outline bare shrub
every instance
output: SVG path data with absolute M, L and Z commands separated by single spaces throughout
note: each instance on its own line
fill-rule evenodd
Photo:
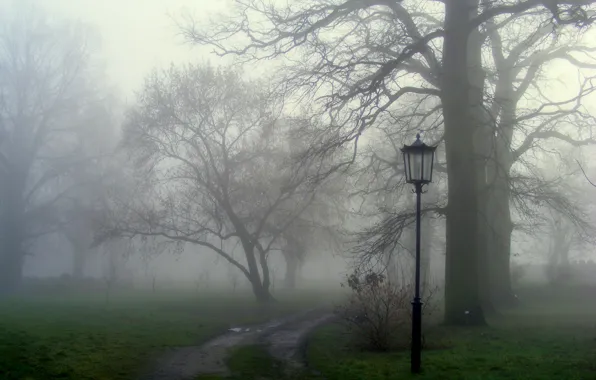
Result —
M 411 303 L 414 293 L 414 285 L 396 285 L 387 280 L 383 274 L 369 273 L 362 276 L 350 275 L 342 286 L 348 286 L 352 291 L 346 303 L 338 306 L 337 311 L 341 319 L 347 325 L 348 331 L 357 346 L 363 349 L 382 351 L 409 347 L 411 340 L 411 324 L 412 308 Z M 430 319 L 438 310 L 434 301 L 434 297 L 438 292 L 438 287 L 427 289 L 424 293 L 422 310 L 423 316 L 423 327 L 429 324 Z

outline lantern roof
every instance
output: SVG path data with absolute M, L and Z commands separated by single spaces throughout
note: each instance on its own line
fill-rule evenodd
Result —
M 401 148 L 402 152 L 417 151 L 429 149 L 434 151 L 437 148 L 434 146 L 430 146 L 424 143 L 420 140 L 420 133 L 417 133 L 416 138 L 416 139 L 413 144 L 409 145 L 404 145 L 402 149 Z

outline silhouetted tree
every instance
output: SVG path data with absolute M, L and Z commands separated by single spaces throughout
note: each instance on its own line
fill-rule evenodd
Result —
M 585 26 L 591 23 L 590 13 L 581 8 L 594 3 L 586 0 L 552 1 L 546 7 L 542 1 L 528 0 L 511 3 L 504 1 L 450 0 L 440 3 L 425 3 L 402 1 L 382 1 L 331 0 L 312 2 L 293 2 L 283 5 L 254 0 L 238 0 L 234 18 L 200 29 L 192 22 L 184 29 L 189 40 L 213 46 L 218 54 L 235 55 L 246 61 L 277 57 L 293 58 L 298 53 L 303 59 L 290 59 L 284 69 L 289 73 L 284 79 L 302 95 L 306 94 L 322 103 L 322 112 L 328 116 L 328 127 L 313 140 L 312 155 L 329 153 L 338 147 L 353 142 L 354 156 L 346 164 L 354 163 L 359 140 L 365 130 L 384 120 L 391 120 L 403 104 L 418 103 L 420 107 L 440 107 L 444 131 L 446 170 L 448 177 L 448 206 L 446 216 L 446 323 L 484 323 L 479 279 L 488 277 L 487 250 L 489 231 L 486 223 L 479 224 L 490 198 L 483 190 L 486 186 L 486 161 L 483 153 L 490 151 L 490 143 L 495 134 L 484 102 L 486 72 L 483 68 L 482 52 L 488 36 L 486 30 L 490 22 L 500 23 L 515 20 L 520 22 L 538 12 L 550 14 L 549 18 L 557 25 Z M 478 241 L 470 245 L 470 236 Z
M 94 58 L 89 50 L 89 32 L 79 25 L 54 23 L 46 19 L 35 9 L 18 6 L 4 16 L 12 17 L 11 21 L 3 21 L 0 33 L 0 163 L 0 292 L 11 292 L 19 287 L 25 255 L 32 253 L 27 250 L 27 243 L 45 234 L 58 231 L 62 223 L 57 211 L 60 203 L 77 185 L 65 180 L 76 167 L 93 164 L 87 157 L 79 155 L 77 136 L 101 126 L 102 119 L 98 119 L 98 112 L 105 112 L 103 90 L 96 85 L 97 73 L 93 69 L 92 63 Z
M 275 127 L 282 110 L 283 98 L 261 83 L 242 80 L 239 72 L 199 65 L 186 65 L 155 73 L 148 77 L 136 105 L 130 111 L 124 130 L 123 149 L 127 150 L 136 163 L 135 174 L 138 183 L 132 188 L 143 188 L 144 194 L 128 194 L 128 198 L 114 194 L 112 219 L 108 229 L 119 236 L 160 236 L 175 242 L 194 244 L 208 248 L 240 270 L 250 282 L 257 300 L 265 302 L 271 299 L 269 288 L 271 283 L 267 259 L 270 251 L 285 229 L 298 217 L 312 201 L 315 193 L 306 179 L 308 171 L 304 166 L 295 169 L 287 152 L 267 139 L 268 132 Z M 231 243 L 238 241 L 243 250 L 245 262 L 236 259 L 223 248 L 222 241 Z M 278 230 L 272 234 L 265 228 L 274 216 Z

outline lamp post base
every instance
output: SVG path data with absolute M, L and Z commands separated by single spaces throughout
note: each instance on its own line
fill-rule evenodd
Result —
M 416 297 L 412 302 L 413 309 L 412 318 L 412 331 L 411 354 L 411 373 L 420 373 L 421 369 L 421 327 L 422 307 L 422 303 L 419 297 Z

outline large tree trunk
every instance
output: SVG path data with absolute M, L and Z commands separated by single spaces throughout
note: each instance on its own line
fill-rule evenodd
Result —
M 432 264 L 435 257 L 433 249 L 433 244 L 436 238 L 436 226 L 432 214 L 425 214 L 421 221 L 421 234 L 422 238 L 421 245 L 421 274 L 422 282 L 426 287 L 425 289 L 431 289 L 435 286 L 439 285 L 434 277 L 437 274 L 432 272 Z M 427 192 L 422 199 L 424 207 L 431 207 L 436 205 L 439 200 L 439 191 L 437 187 L 432 185 L 428 187 Z M 414 234 L 413 240 L 415 240 L 415 236 Z
M 495 141 L 494 156 L 488 177 L 491 186 L 490 197 L 490 207 L 488 216 L 491 221 L 492 242 L 491 246 L 490 269 L 491 298 L 497 307 L 509 307 L 515 305 L 517 300 L 512 290 L 510 273 L 511 241 L 513 227 L 510 210 L 511 205 L 510 198 L 510 174 L 514 159 L 511 150 L 511 144 L 515 120 L 515 110 L 516 104 L 514 99 L 513 78 L 510 77 L 511 71 L 503 70 L 499 73 L 498 92 L 498 99 L 501 109 L 500 116 L 501 120 Z
M 513 162 L 510 149 L 511 139 L 513 135 L 513 123 L 514 115 L 510 104 L 503 99 L 502 120 L 496 142 L 495 165 L 490 175 L 491 185 L 491 205 L 489 217 L 492 222 L 492 234 L 493 241 L 490 268 L 491 295 L 494 303 L 499 307 L 509 307 L 515 305 L 516 301 L 511 284 L 510 266 L 511 254 L 511 237 L 513 230 L 510 207 L 511 207 L 510 173 Z
M 511 221 L 509 194 L 509 171 L 510 165 L 507 156 L 503 151 L 503 141 L 496 141 L 495 157 L 491 158 L 487 174 L 489 185 L 487 210 L 486 215 L 490 223 L 488 234 L 488 271 L 486 275 L 489 282 L 488 295 L 496 308 L 506 308 L 515 304 L 516 299 L 511 288 L 510 262 L 511 252 L 511 235 L 514 227 Z M 504 139 L 500 132 L 496 139 Z
M 271 276 L 270 271 L 268 266 L 267 257 L 263 252 L 259 252 L 260 265 L 261 269 L 262 279 L 261 286 L 264 291 L 266 291 L 269 296 L 269 298 L 273 298 L 270 295 L 271 280 Z
M 432 221 L 429 215 L 425 215 L 421 221 L 421 237 L 422 235 L 421 244 L 421 278 L 423 289 L 429 289 L 431 281 L 431 262 L 433 234 Z
M 255 248 L 250 239 L 241 239 L 241 241 L 247 262 L 247 266 L 249 275 L 247 277 L 250 283 L 256 299 L 259 303 L 267 303 L 273 300 L 270 291 L 270 283 L 268 267 L 265 258 L 260 254 L 260 264 L 263 271 L 263 278 L 261 281 L 261 274 L 260 274 L 255 253 Z
M 510 213 L 509 190 L 509 184 L 507 180 L 497 179 L 495 189 L 493 193 L 493 211 L 491 215 L 493 221 L 494 249 L 491 259 L 491 268 L 490 275 L 492 299 L 497 307 L 510 307 L 515 305 L 517 300 L 514 295 L 511 283 L 510 269 L 511 247 L 512 223 Z
M 493 314 L 497 314 L 496 306 L 493 300 L 493 296 L 491 278 L 492 255 L 495 253 L 491 246 L 494 242 L 493 234 L 491 233 L 492 225 L 490 198 L 490 190 L 487 185 L 486 181 L 482 181 L 481 187 L 479 183 L 478 207 L 479 211 L 478 216 L 478 234 L 476 239 L 478 246 L 478 264 L 479 268 L 478 273 L 478 283 L 483 310 L 487 313 Z M 478 169 L 478 175 L 485 175 L 486 171 Z M 485 169 L 484 165 L 481 169 Z
M 477 225 L 476 246 L 478 258 L 478 283 L 482 308 L 485 313 L 495 314 L 496 310 L 493 305 L 491 297 L 489 276 L 490 258 L 489 240 L 491 225 L 491 219 L 489 215 L 489 199 L 490 185 L 487 181 L 487 166 L 492 156 L 491 152 L 494 146 L 494 124 L 484 105 L 484 88 L 486 77 L 482 64 L 482 47 L 487 36 L 474 29 L 470 34 L 468 45 L 468 75 L 470 83 L 469 95 L 470 111 L 470 119 L 474 124 L 474 137 L 476 185 L 477 199 Z
M 486 278 L 488 282 L 488 296 L 495 308 L 505 308 L 514 304 L 516 299 L 511 288 L 510 267 L 510 247 L 512 228 L 509 197 L 509 182 L 506 178 L 509 169 L 503 167 L 504 162 L 498 153 L 489 162 L 487 177 L 489 186 L 486 216 L 489 222 L 488 239 L 488 256 Z M 499 142 L 497 142 L 497 152 L 499 152 Z
M 269 286 L 267 286 L 261 282 L 259 276 L 252 273 L 249 279 L 254 295 L 258 303 L 268 303 L 274 300 L 270 292 Z
M 510 273 L 511 243 L 513 228 L 510 212 L 510 186 L 508 178 L 502 178 L 503 176 L 497 175 L 495 190 L 493 193 L 493 210 L 490 215 L 493 222 L 494 248 L 490 263 L 491 267 L 490 276 L 493 302 L 499 307 L 510 307 L 516 305 L 517 299 L 513 292 Z
M 287 242 L 282 251 L 286 265 L 286 269 L 284 281 L 284 286 L 288 289 L 295 289 L 306 254 L 306 248 L 300 240 L 292 237 L 293 236 L 284 236 Z
M 491 282 L 492 280 L 492 295 L 493 301 L 498 307 L 503 308 L 511 307 L 516 305 L 517 300 L 514 294 L 511 283 L 510 266 L 510 240 L 506 238 L 499 238 L 496 245 L 497 249 L 497 253 L 493 258 L 491 265 L 492 271 Z
M 441 98 L 444 112 L 445 140 L 448 181 L 448 206 L 446 226 L 445 324 L 458 325 L 484 325 L 485 321 L 479 293 L 478 254 L 475 238 L 477 236 L 478 204 L 469 200 L 478 200 L 475 164 L 474 139 L 475 125 L 470 119 L 469 82 L 467 66 L 468 62 L 468 44 L 470 9 L 477 9 L 477 1 L 445 0 L 445 33 L 443 53 L 442 93 Z

